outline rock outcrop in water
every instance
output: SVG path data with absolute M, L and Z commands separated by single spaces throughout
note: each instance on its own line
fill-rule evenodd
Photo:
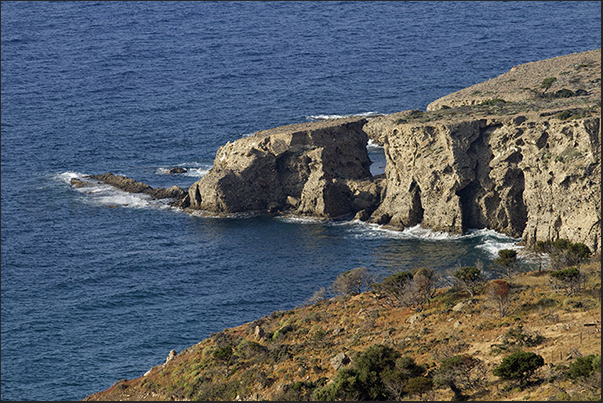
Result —
M 601 200 L 600 49 L 516 66 L 507 73 L 432 102 L 426 111 L 412 110 L 371 118 L 356 117 L 290 125 L 262 131 L 219 147 L 211 171 L 185 191 L 177 187 L 156 189 L 128 178 L 108 174 L 91 176 L 126 191 L 176 199 L 173 205 L 189 210 L 221 215 L 244 212 L 272 212 L 328 218 L 350 216 L 401 229 L 418 224 L 434 230 L 461 233 L 471 228 L 489 228 L 514 237 L 520 237 L 525 245 L 562 238 L 585 243 L 592 251 L 601 252 Z M 387 162 L 385 175 L 372 176 L 366 146 L 369 137 L 384 147 Z
M 175 203 L 180 203 L 186 196 L 186 192 L 178 186 L 173 186 L 169 188 L 153 188 L 146 184 L 127 177 L 110 173 L 99 175 L 92 175 L 86 176 L 86 178 L 98 180 L 99 181 L 113 186 L 123 191 L 131 193 L 139 193 L 146 194 L 156 199 L 163 199 L 168 198 L 175 199 Z M 72 186 L 77 187 L 86 186 L 87 183 L 78 179 L 71 179 Z
M 285 126 L 257 132 L 251 136 L 242 138 L 219 148 L 212 168 L 206 175 L 189 188 L 189 209 L 195 209 L 217 214 L 228 214 L 242 212 L 288 212 L 299 215 L 333 218 L 368 210 L 369 214 L 379 205 L 382 179 L 372 177 L 369 167 L 371 163 L 366 148 L 368 137 L 362 129 L 367 120 L 360 117 Z

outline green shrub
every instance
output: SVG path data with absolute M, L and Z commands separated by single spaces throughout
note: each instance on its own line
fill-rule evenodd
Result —
M 357 370 L 359 380 L 363 390 L 362 391 L 367 400 L 383 400 L 387 399 L 387 393 L 380 374 L 385 370 L 395 368 L 397 359 L 401 356 L 398 352 L 385 345 L 376 344 L 369 347 L 365 352 L 358 355 L 354 361 L 354 365 Z
M 361 392 L 362 388 L 358 379 L 358 375 L 356 370 L 352 368 L 344 368 L 339 369 L 333 381 L 324 387 L 316 389 L 313 394 L 313 400 L 322 401 L 350 400 L 355 401 L 361 400 L 362 395 Z
M 502 267 L 504 269 L 504 273 L 507 277 L 511 277 L 515 269 L 516 265 L 517 255 L 517 251 L 510 249 L 503 249 L 498 251 L 498 257 L 494 261 L 495 264 Z
M 481 270 L 476 267 L 473 266 L 469 267 L 463 267 L 456 271 L 453 275 L 457 284 L 463 289 L 469 293 L 472 298 L 476 293 L 479 288 L 483 287 L 484 283 L 484 279 Z
M 553 98 L 569 98 L 575 96 L 574 92 L 568 89 L 563 88 L 563 89 L 556 91 L 552 97 Z
M 529 352 L 518 351 L 504 358 L 500 365 L 493 369 L 493 374 L 505 380 L 515 380 L 519 381 L 520 385 L 524 385 L 527 380 L 534 374 L 536 370 L 544 365 L 544 360 L 541 355 Z
M 542 87 L 545 91 L 548 90 L 557 79 L 554 77 L 548 77 L 550 78 L 545 78 L 542 82 L 540 86 L 541 89 Z
M 499 98 L 495 98 L 495 99 L 486 100 L 480 103 L 479 105 L 489 106 L 493 106 L 503 104 L 504 104 L 507 102 L 503 99 Z
M 570 363 L 569 367 L 568 374 L 571 379 L 576 380 L 580 378 L 585 378 L 591 375 L 596 372 L 601 372 L 600 362 L 601 356 L 592 354 L 585 357 L 578 357 L 574 362 Z
M 363 352 L 358 354 L 353 361 L 353 368 L 344 367 L 338 370 L 337 374 L 333 381 L 325 386 L 315 390 L 313 396 L 314 400 L 398 400 L 405 393 L 404 388 L 407 384 L 408 380 L 420 376 L 426 371 L 424 367 L 416 364 L 412 358 L 406 357 L 401 357 L 399 352 L 385 345 L 376 344 L 371 346 Z M 419 387 L 417 383 L 416 389 L 419 394 Z
M 573 115 L 573 113 L 571 111 L 565 110 L 555 115 L 556 118 L 560 120 L 566 120 L 572 117 Z
M 404 388 L 404 391 L 412 395 L 417 394 L 421 395 L 426 392 L 433 388 L 433 380 L 430 378 L 419 376 L 420 377 L 410 378 Z
M 479 373 L 479 369 L 483 368 L 483 363 L 478 359 L 465 354 L 457 355 L 443 359 L 440 363 L 439 367 L 435 372 L 433 379 L 434 383 L 439 386 L 445 386 L 450 387 L 454 394 L 453 400 L 465 400 L 466 396 L 463 394 L 468 390 L 477 388 L 482 384 L 483 378 Z
M 582 281 L 582 277 L 580 271 L 574 267 L 563 269 L 555 271 L 549 273 L 551 278 L 551 286 L 556 292 L 560 292 L 566 295 L 570 296 L 580 291 Z
M 561 238 L 554 241 L 539 241 L 535 244 L 534 249 L 536 252 L 547 253 L 551 256 L 551 267 L 555 269 L 564 268 L 577 265 L 588 260 L 592 253 L 589 247 L 583 243 L 579 242 L 573 243 L 567 239 Z
M 516 327 L 511 329 L 506 333 L 504 337 L 504 341 L 509 344 L 515 344 L 520 346 L 533 347 L 538 345 L 542 343 L 545 339 L 545 337 L 537 333 L 534 333 L 524 330 L 523 325 L 519 325 Z
M 219 348 L 212 353 L 212 356 L 216 359 L 222 361 L 229 361 L 233 356 L 233 348 L 229 345 L 221 348 Z

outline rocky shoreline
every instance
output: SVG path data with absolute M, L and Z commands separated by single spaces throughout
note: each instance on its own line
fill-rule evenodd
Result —
M 156 198 L 173 198 L 172 205 L 193 213 L 224 215 L 247 212 L 285 214 L 326 218 L 354 218 L 402 229 L 418 224 L 434 230 L 461 234 L 469 228 L 489 228 L 513 237 L 521 237 L 523 245 L 532 246 L 537 242 L 562 238 L 584 243 L 594 252 L 601 252 L 601 198 L 600 53 L 599 49 L 516 66 L 507 73 L 432 102 L 426 112 L 413 110 L 374 117 L 355 117 L 296 124 L 260 131 L 218 148 L 212 169 L 188 189 L 176 187 L 155 189 L 132 179 L 110 174 L 89 176 L 125 191 L 148 194 Z M 372 176 L 366 147 L 369 139 L 384 147 L 387 165 L 384 175 Z

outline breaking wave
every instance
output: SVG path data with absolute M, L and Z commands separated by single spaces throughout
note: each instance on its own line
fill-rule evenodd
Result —
M 155 173 L 159 175 L 169 175 L 172 168 L 177 167 L 184 168 L 187 172 L 180 174 L 176 174 L 184 176 L 200 178 L 206 175 L 213 166 L 210 164 L 194 162 L 189 163 L 184 163 L 175 165 L 168 167 L 158 167 Z
M 277 220 L 288 223 L 301 224 L 326 224 L 327 220 L 319 218 L 300 216 L 289 215 L 285 216 L 279 216 L 275 217 Z
M 453 234 L 442 231 L 436 231 L 426 228 L 421 227 L 420 224 L 406 228 L 401 231 L 377 224 L 363 222 L 358 220 L 354 220 L 350 222 L 337 225 L 349 225 L 349 233 L 355 237 L 360 238 L 368 237 L 373 238 L 403 239 L 439 242 L 453 242 L 474 239 L 477 243 L 476 248 L 485 251 L 490 257 L 494 258 L 498 257 L 498 251 L 505 249 L 521 250 L 523 247 L 518 245 L 520 239 L 514 238 L 508 236 L 490 229 L 470 229 L 464 234 Z
M 68 185 L 81 196 L 81 201 L 87 204 L 95 206 L 118 207 L 141 208 L 173 208 L 168 205 L 170 199 L 153 199 L 150 195 L 139 193 L 131 193 L 125 192 L 107 184 L 91 179 L 87 178 L 85 174 L 74 172 L 64 172 L 57 175 L 53 178 Z M 87 184 L 79 188 L 71 187 L 71 179 L 77 179 Z
M 379 112 L 371 111 L 370 112 L 366 112 L 357 114 L 339 115 L 334 114 L 330 115 L 323 114 L 317 115 L 312 115 L 306 116 L 306 119 L 311 121 L 328 120 L 344 118 L 351 117 L 367 117 L 372 116 L 379 115 Z
M 367 145 L 367 149 L 369 152 L 374 151 L 379 152 L 383 152 L 384 147 L 381 145 L 377 144 L 374 140 L 370 139 L 369 138 Z

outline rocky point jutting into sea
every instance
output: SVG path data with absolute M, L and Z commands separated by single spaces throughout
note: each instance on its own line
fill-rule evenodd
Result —
M 374 117 L 352 117 L 291 125 L 261 131 L 219 147 L 212 169 L 186 191 L 177 187 L 154 189 L 128 178 L 108 174 L 90 176 L 126 191 L 147 193 L 157 198 L 173 197 L 173 205 L 195 214 L 225 215 L 244 212 L 289 214 L 327 218 L 355 218 L 400 229 L 417 225 L 439 231 L 461 233 L 470 228 L 489 228 L 513 237 L 521 237 L 523 245 L 532 246 L 537 242 L 562 238 L 584 243 L 594 252 L 601 252 L 601 148 L 600 99 L 601 54 L 599 49 L 515 66 L 507 73 L 438 99 L 427 106 L 427 111 L 413 110 Z M 384 147 L 387 164 L 384 175 L 372 176 L 366 147 L 369 139 Z M 84 181 L 74 180 L 73 186 L 84 186 Z

